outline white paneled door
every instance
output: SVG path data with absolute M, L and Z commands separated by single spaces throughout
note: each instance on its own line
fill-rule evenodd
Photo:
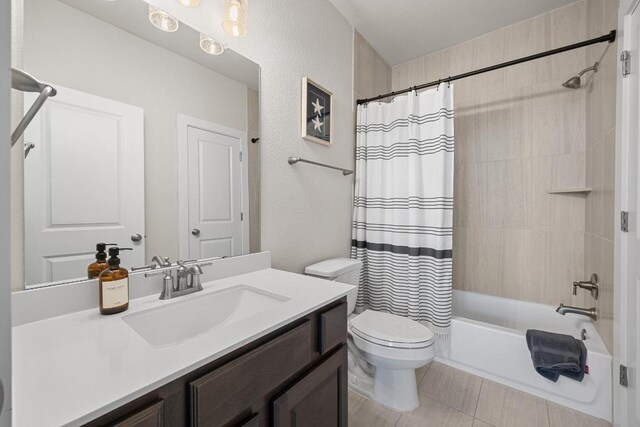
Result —
M 181 221 L 188 220 L 188 228 L 184 223 L 180 234 L 188 234 L 188 255 L 181 251 L 182 256 L 190 259 L 240 255 L 245 250 L 244 228 L 243 195 L 246 191 L 244 183 L 242 153 L 246 138 L 246 133 L 240 131 L 202 122 L 191 120 L 189 124 L 183 122 L 183 134 L 178 144 L 186 144 L 186 154 L 180 173 L 188 186 L 186 190 L 188 199 L 182 197 L 188 207 L 188 213 L 181 215 Z M 181 193 L 185 190 L 181 185 Z
M 25 142 L 35 145 L 25 160 L 25 277 L 27 286 L 76 278 L 85 276 L 87 266 L 94 260 L 95 246 L 97 242 L 116 243 L 122 247 L 132 247 L 134 251 L 123 253 L 123 266 L 145 265 L 144 222 L 144 114 L 141 108 L 56 85 L 57 96 L 48 100 L 43 109 L 25 133 Z M 25 108 L 31 105 L 36 97 L 29 93 L 25 98 Z

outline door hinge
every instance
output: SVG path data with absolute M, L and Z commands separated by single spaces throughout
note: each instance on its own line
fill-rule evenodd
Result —
M 628 232 L 629 230 L 629 212 L 627 211 L 621 211 L 621 231 L 624 232 Z
M 624 387 L 628 387 L 628 382 L 627 367 L 623 365 L 620 365 L 619 370 L 619 384 Z
M 239 158 L 242 163 L 243 160 L 243 153 L 241 150 L 239 153 Z
M 624 77 L 628 76 L 631 72 L 631 67 L 630 52 L 626 50 L 621 52 L 620 60 L 622 63 L 622 76 Z
M 244 216 L 242 211 L 240 215 L 240 220 L 243 221 Z

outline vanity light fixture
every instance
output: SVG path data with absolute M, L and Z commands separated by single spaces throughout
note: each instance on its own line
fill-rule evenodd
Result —
M 179 21 L 167 13 L 149 4 L 149 19 L 152 24 L 157 28 L 163 31 L 168 32 L 174 32 L 178 30 L 179 26 Z
M 200 33 L 200 46 L 203 51 L 209 54 L 216 55 L 220 55 L 224 52 L 225 48 L 223 44 L 216 40 L 204 34 Z
M 177 2 L 183 6 L 187 7 L 192 8 L 198 7 L 200 4 L 200 0 L 176 0 Z
M 247 24 L 248 0 L 225 0 L 225 15 L 223 23 L 223 28 L 226 33 L 234 37 L 244 37 L 247 32 Z

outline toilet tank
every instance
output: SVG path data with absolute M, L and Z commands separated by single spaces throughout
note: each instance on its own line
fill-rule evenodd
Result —
M 333 258 L 306 267 L 305 274 L 311 276 L 339 282 L 349 284 L 355 287 L 352 291 L 347 294 L 348 314 L 353 313 L 357 299 L 358 287 L 362 266 L 362 261 L 345 258 Z

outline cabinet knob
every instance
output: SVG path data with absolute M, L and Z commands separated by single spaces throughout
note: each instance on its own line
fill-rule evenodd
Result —
M 131 235 L 131 240 L 134 242 L 139 242 L 141 241 L 143 237 L 142 235 L 138 233 L 135 233 Z
M 196 237 L 200 235 L 200 230 L 196 228 L 194 228 L 191 233 L 192 233 L 192 235 L 196 236 Z

